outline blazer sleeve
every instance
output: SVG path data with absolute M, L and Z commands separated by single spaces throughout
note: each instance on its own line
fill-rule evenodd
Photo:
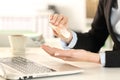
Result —
M 109 0 L 99 0 L 99 3 L 96 15 L 92 24 L 92 26 L 91 30 L 87 33 L 78 33 L 77 31 L 77 35 L 78 39 L 77 43 L 74 48 L 79 49 L 85 49 L 89 51 L 96 52 L 98 52 L 100 49 L 104 44 L 109 34 L 108 31 L 106 22 L 105 17 L 104 10 L 107 10 L 105 9 L 104 8 L 105 3 Z M 118 46 L 117 47 L 116 42 L 112 51 L 106 51 L 105 54 L 105 67 L 120 67 L 120 46 Z
M 104 0 L 99 0 L 99 3 L 98 8 L 96 14 L 96 16 L 95 16 L 93 21 L 91 30 L 89 32 L 85 33 L 76 32 L 77 34 L 78 39 L 76 45 L 73 47 L 76 49 L 83 49 L 94 52 L 98 52 L 103 45 L 104 45 L 105 41 L 106 40 L 108 36 L 108 32 L 106 23 L 103 9 L 103 2 L 102 1 Z
M 120 48 L 119 50 L 111 51 L 107 51 L 104 53 L 106 53 L 105 55 L 106 59 L 105 57 L 106 61 L 105 59 L 106 62 L 105 67 L 120 67 Z

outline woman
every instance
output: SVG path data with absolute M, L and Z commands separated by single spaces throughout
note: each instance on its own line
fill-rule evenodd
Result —
M 96 15 L 92 24 L 92 29 L 87 33 L 83 33 L 73 32 L 69 30 L 68 31 L 67 25 L 68 21 L 66 17 L 62 15 L 56 15 L 58 14 L 52 15 L 51 15 L 50 19 L 50 23 L 53 25 L 57 26 L 57 28 L 53 30 L 56 36 L 60 37 L 66 44 L 66 47 L 69 48 L 74 48 L 72 49 L 64 50 L 56 48 L 51 47 L 44 45 L 42 47 L 46 52 L 53 56 L 60 58 L 64 60 L 77 61 L 85 61 L 99 63 L 106 67 L 120 67 L 120 15 L 119 17 L 120 11 L 120 0 L 99 0 L 99 3 Z M 114 46 L 112 51 L 106 51 L 102 53 L 98 54 L 98 53 L 100 49 L 104 44 L 106 40 L 109 35 L 110 35 L 114 43 Z M 60 29 L 62 29 L 65 28 L 70 34 L 68 38 L 66 38 L 60 33 Z M 72 43 L 72 47 L 71 45 Z

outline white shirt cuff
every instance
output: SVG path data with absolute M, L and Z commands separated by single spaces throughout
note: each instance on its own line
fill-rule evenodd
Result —
M 100 53 L 100 61 L 103 67 L 104 65 L 105 67 L 105 62 L 106 64 L 105 59 L 105 53 Z
M 76 45 L 78 38 L 77 39 L 77 34 L 74 32 L 72 32 L 73 38 L 69 44 L 68 46 L 64 41 L 61 40 L 61 43 L 64 49 L 68 49 L 72 48 Z

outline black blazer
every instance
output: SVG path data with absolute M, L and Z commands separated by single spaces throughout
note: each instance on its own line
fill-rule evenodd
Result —
M 92 29 L 87 33 L 81 33 L 77 32 L 78 39 L 77 43 L 74 48 L 77 49 L 83 49 L 94 52 L 98 52 L 100 49 L 104 44 L 109 34 L 111 36 L 114 43 L 114 46 L 112 51 L 107 51 L 105 52 L 106 58 L 105 62 L 106 61 L 105 67 L 120 67 L 120 43 L 117 39 L 114 32 L 113 32 L 110 20 L 111 13 L 111 9 L 112 7 L 116 7 L 117 9 L 117 5 L 114 4 L 116 4 L 116 0 L 99 0 L 99 3 L 96 15 L 92 24 Z

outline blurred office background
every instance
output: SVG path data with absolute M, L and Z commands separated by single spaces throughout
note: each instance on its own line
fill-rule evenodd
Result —
M 43 37 L 46 39 L 50 38 L 54 38 L 52 31 L 49 25 L 48 18 L 50 13 L 51 14 L 56 13 L 63 14 L 69 18 L 69 28 L 70 28 L 75 31 L 87 32 L 91 27 L 91 25 L 90 25 L 93 20 L 94 15 L 95 17 L 96 8 L 97 10 L 98 0 L 0 0 L 0 29 L 6 29 L 10 30 L 13 28 L 17 28 L 17 27 L 21 29 L 29 29 L 38 33 L 43 34 Z M 0 47 L 4 47 L 9 46 L 8 35 L 9 34 L 0 34 Z M 33 41 L 30 39 L 28 39 L 27 42 L 27 46 L 32 47 L 36 47 L 40 45 L 38 44 L 37 44 Z M 110 39 L 109 38 L 104 47 L 108 49 L 109 49 L 112 47 L 112 43 Z

